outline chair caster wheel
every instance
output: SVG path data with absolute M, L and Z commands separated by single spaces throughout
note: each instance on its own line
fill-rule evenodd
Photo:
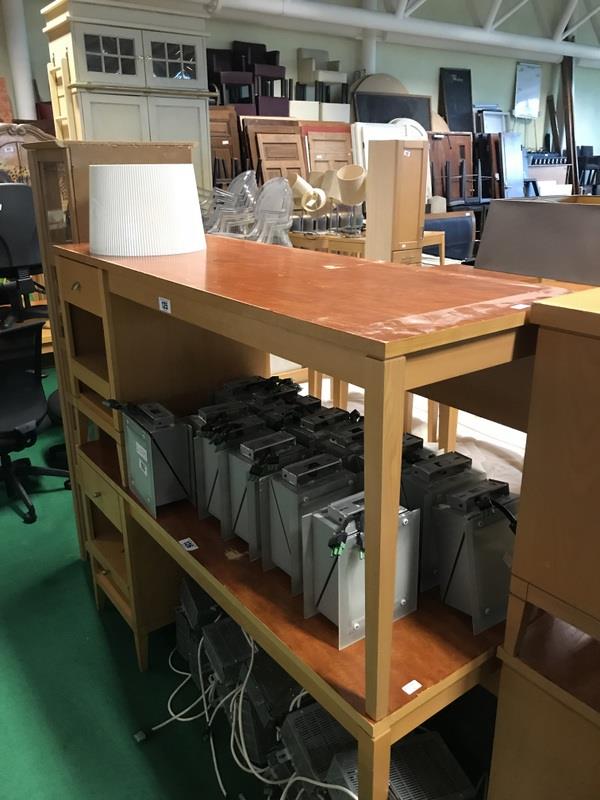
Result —
M 26 524 L 31 524 L 37 521 L 37 516 L 35 510 L 30 510 L 25 514 L 23 518 L 23 522 Z

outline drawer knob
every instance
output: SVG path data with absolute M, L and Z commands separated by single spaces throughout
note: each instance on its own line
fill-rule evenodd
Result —
M 79 291 L 81 287 L 81 283 L 78 281 L 76 281 L 72 284 L 71 289 L 73 291 Z
M 101 496 L 101 492 L 99 491 L 95 491 L 92 496 L 95 498 L 99 498 Z
M 110 571 L 104 568 L 100 570 L 101 575 L 106 576 L 108 576 L 110 573 Z

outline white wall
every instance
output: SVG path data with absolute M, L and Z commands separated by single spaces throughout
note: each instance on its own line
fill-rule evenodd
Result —
M 50 100 L 47 76 L 47 65 L 49 58 L 47 37 L 42 33 L 43 19 L 40 13 L 41 8 L 48 4 L 46 0 L 23 0 L 28 32 L 29 48 L 33 77 L 36 81 L 40 95 L 42 100 Z
M 575 117 L 576 141 L 578 145 L 593 145 L 596 153 L 600 153 L 600 70 L 580 68 L 575 70 L 574 79 L 574 95 Z

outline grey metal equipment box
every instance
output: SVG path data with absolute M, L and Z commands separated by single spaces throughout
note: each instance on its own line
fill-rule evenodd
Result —
M 471 616 L 475 635 L 505 620 L 508 600 L 512 556 L 515 535 L 512 529 L 518 508 L 518 496 L 511 494 L 507 482 L 485 480 L 477 484 L 448 493 L 444 502 L 433 509 L 433 520 L 439 558 L 441 597 L 447 604 Z
M 238 401 L 230 401 L 199 408 L 197 414 L 191 415 L 189 419 L 194 434 L 192 447 L 194 463 L 196 503 L 199 518 L 203 519 L 209 516 L 207 508 L 207 499 L 205 489 L 205 475 L 203 451 L 203 439 L 211 437 L 215 427 L 222 424 L 226 421 L 238 418 L 249 412 L 245 403 Z
M 338 647 L 342 649 L 365 637 L 365 552 L 368 559 L 368 540 L 364 532 L 364 491 L 331 503 L 325 511 L 314 513 L 311 526 L 302 531 L 304 614 L 309 618 L 319 611 L 338 627 Z M 419 537 L 419 510 L 408 511 L 400 506 L 398 513 L 394 607 L 394 621 L 416 611 L 418 594 Z
M 289 710 L 290 704 L 301 690 L 300 686 L 275 662 L 263 651 L 259 650 L 255 656 L 252 670 L 247 682 L 242 713 L 242 723 L 244 738 L 250 758 L 253 762 L 262 766 L 268 762 L 269 752 L 282 747 L 278 740 L 278 730 Z M 239 675 L 242 680 L 245 676 L 245 671 L 243 667 Z
M 393 745 L 391 751 L 389 800 L 474 800 L 476 793 L 474 787 L 439 734 L 435 732 L 412 733 Z M 332 760 L 327 776 L 326 782 L 343 787 L 358 794 L 358 778 L 357 749 L 353 747 L 336 753 Z M 343 800 L 348 796 L 343 792 L 331 789 L 327 792 L 332 800 Z
M 419 571 L 419 592 L 427 591 L 439 584 L 439 572 L 435 538 L 432 526 L 432 508 L 443 501 L 447 493 L 474 485 L 487 477 L 484 472 L 472 469 L 472 460 L 468 457 L 456 452 L 443 453 L 433 458 L 429 457 L 426 450 L 426 457 L 404 467 L 401 482 L 401 497 L 404 504 L 410 509 L 421 508 L 420 566 Z
M 260 557 L 263 546 L 269 546 L 269 484 L 272 477 L 283 465 L 299 460 L 307 455 L 306 449 L 297 445 L 293 435 L 280 431 L 240 443 L 238 451 L 229 452 L 229 474 L 232 532 L 248 543 L 250 560 L 254 560 Z
M 120 409 L 123 413 L 128 481 L 128 486 L 152 516 L 156 518 L 158 507 L 186 498 L 195 502 L 193 457 L 192 453 L 192 429 L 188 420 L 178 419 L 167 409 L 159 403 L 148 403 L 137 406 L 128 404 Z
M 269 547 L 263 550 L 263 567 L 267 569 L 277 566 L 291 576 L 291 589 L 293 596 L 302 592 L 302 531 L 310 526 L 313 512 L 324 509 L 332 502 L 345 496 L 356 489 L 357 476 L 343 468 L 341 460 L 333 456 L 321 454 L 290 464 L 271 480 L 269 496 L 270 540 Z
M 312 704 L 290 713 L 286 717 L 281 728 L 281 739 L 288 751 L 297 774 L 324 782 L 333 758 L 337 752 L 347 749 L 355 745 L 355 740 L 347 730 L 343 727 L 318 703 Z M 303 788 L 307 797 L 317 797 L 317 788 L 305 783 L 298 783 Z
M 204 488 L 207 512 L 220 521 L 221 535 L 224 540 L 233 537 L 232 528 L 229 468 L 229 452 L 239 446 L 240 441 L 268 433 L 263 421 L 260 417 L 251 414 L 224 423 L 223 425 L 214 427 L 209 437 L 201 436 L 204 477 Z
M 238 683 L 241 666 L 247 663 L 251 656 L 251 646 L 239 625 L 230 618 L 226 617 L 202 628 L 202 634 L 204 638 L 204 649 L 209 662 L 218 682 L 226 687 L 234 687 Z

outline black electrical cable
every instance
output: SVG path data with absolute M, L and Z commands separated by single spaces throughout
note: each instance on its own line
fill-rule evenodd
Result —
M 503 514 L 509 522 L 509 526 L 514 535 L 517 531 L 517 526 L 518 522 L 516 516 L 505 506 L 493 497 L 490 500 L 491 505 Z
M 152 441 L 161 456 L 172 474 L 184 492 L 187 498 L 190 502 L 194 502 L 190 493 L 180 478 L 171 462 L 169 460 L 155 438 L 152 438 Z
M 460 556 L 465 540 L 465 533 L 463 533 L 461 539 L 453 564 L 445 590 L 443 595 L 442 602 L 445 602 L 448 594 L 453 577 L 457 567 Z
M 331 568 L 325 581 L 318 598 L 316 604 L 317 608 L 320 604 L 320 603 L 332 577 L 339 560 L 339 555 L 335 555 Z

